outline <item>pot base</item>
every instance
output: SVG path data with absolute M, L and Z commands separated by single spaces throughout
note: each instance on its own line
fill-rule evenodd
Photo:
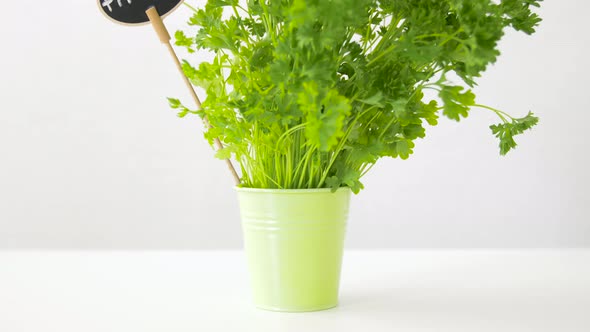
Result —
M 277 312 L 294 313 L 313 312 L 318 311 L 322 311 L 332 309 L 338 306 L 338 303 L 334 303 L 336 304 L 333 304 L 322 306 L 306 308 L 297 309 L 291 308 L 287 308 L 273 307 L 255 304 L 256 308 L 263 310 Z

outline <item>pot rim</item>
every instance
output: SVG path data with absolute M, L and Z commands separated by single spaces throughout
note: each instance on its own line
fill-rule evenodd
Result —
M 303 189 L 279 189 L 257 188 L 243 187 L 235 186 L 234 189 L 238 192 L 263 193 L 283 194 L 287 195 L 292 194 L 300 194 L 321 193 L 330 193 L 332 189 L 330 188 L 325 188 Z M 351 189 L 348 187 L 341 187 L 336 190 L 336 192 L 351 192 Z

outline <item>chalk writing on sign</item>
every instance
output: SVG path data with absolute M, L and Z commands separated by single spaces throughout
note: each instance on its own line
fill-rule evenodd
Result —
M 145 24 L 149 22 L 146 12 L 150 7 L 155 7 L 159 15 L 163 17 L 178 7 L 184 0 L 95 0 L 99 9 L 102 13 L 113 21 L 127 25 L 136 25 Z
M 103 7 L 107 7 L 110 12 L 112 12 L 112 9 L 111 4 L 116 0 L 104 0 L 102 3 L 102 5 Z M 117 3 L 119 7 L 122 7 L 122 0 L 117 0 Z M 128 4 L 131 4 L 132 2 L 132 0 L 126 0 Z

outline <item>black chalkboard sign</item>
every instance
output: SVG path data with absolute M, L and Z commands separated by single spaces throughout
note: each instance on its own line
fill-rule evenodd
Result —
M 151 7 L 155 7 L 160 16 L 164 17 L 164 16 L 172 11 L 181 4 L 183 0 L 97 0 L 102 12 L 109 18 L 118 23 L 133 25 L 138 25 L 150 22 L 145 12 Z

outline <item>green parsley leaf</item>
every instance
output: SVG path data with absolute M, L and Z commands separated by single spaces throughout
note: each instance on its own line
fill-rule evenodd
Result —
M 439 95 L 444 104 L 443 109 L 443 114 L 453 120 L 459 121 L 461 117 L 465 118 L 468 116 L 468 112 L 471 106 L 475 105 L 475 95 L 469 90 L 462 92 L 464 88 L 460 86 L 448 86 L 444 85 L 439 93 Z
M 492 132 L 500 141 L 499 146 L 501 155 L 505 155 L 518 144 L 514 141 L 514 136 L 519 135 L 537 125 L 539 120 L 538 117 L 534 116 L 532 112 L 529 112 L 524 118 L 514 118 L 509 122 L 489 126 Z

